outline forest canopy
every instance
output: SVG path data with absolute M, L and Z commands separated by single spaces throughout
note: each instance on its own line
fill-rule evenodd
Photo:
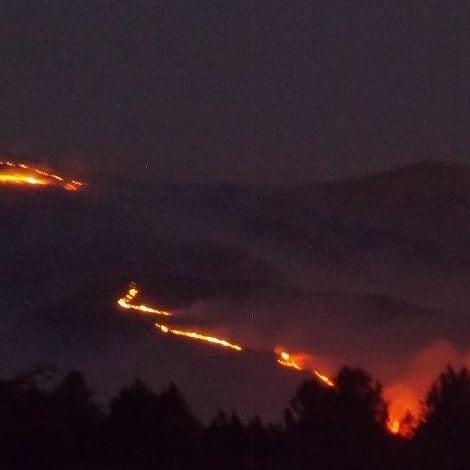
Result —
M 139 379 L 126 386 L 105 406 L 97 403 L 82 374 L 73 370 L 51 387 L 38 386 L 51 374 L 51 369 L 43 368 L 0 382 L 0 469 L 149 469 L 286 469 L 298 470 L 314 468 L 327 469 L 393 469 L 462 469 L 470 467 L 470 374 L 467 369 L 455 370 L 449 367 L 439 376 L 429 391 L 423 406 L 422 418 L 407 436 L 392 433 L 387 429 L 388 409 L 382 394 L 382 387 L 363 370 L 344 367 L 337 375 L 334 388 L 326 386 L 314 378 L 301 383 L 292 399 L 285 408 L 283 423 L 265 424 L 256 416 L 244 424 L 235 412 L 228 414 L 221 410 L 208 425 L 201 423 L 190 410 L 182 393 L 174 383 L 157 393 Z

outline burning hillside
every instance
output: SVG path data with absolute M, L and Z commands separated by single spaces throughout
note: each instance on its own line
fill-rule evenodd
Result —
M 429 355 L 423 351 L 419 369 L 407 372 L 415 381 L 409 380 L 411 377 L 405 377 L 403 383 L 388 382 L 384 389 L 384 395 L 389 405 L 387 427 L 389 432 L 407 437 L 411 436 L 415 427 L 421 418 L 422 409 L 421 404 L 423 390 L 429 386 L 437 371 L 444 366 L 441 359 L 437 367 L 428 368 L 427 376 L 423 378 L 423 364 Z M 210 322 L 202 327 L 192 325 L 191 328 L 170 324 L 154 323 L 159 332 L 210 346 L 221 347 L 240 353 L 257 350 L 261 352 L 260 346 L 253 343 L 253 339 L 235 343 L 211 332 Z M 293 352 L 283 346 L 276 346 L 273 350 L 273 359 L 279 366 L 296 371 L 309 373 L 323 385 L 329 388 L 336 388 L 335 382 L 329 374 L 333 371 L 331 363 L 326 369 L 330 373 L 325 373 L 325 366 L 329 362 L 318 358 L 307 352 Z M 140 291 L 133 283 L 124 297 L 117 299 L 117 305 L 121 308 L 147 314 L 170 317 L 177 322 L 180 317 L 184 320 L 185 313 L 184 309 L 173 312 L 159 309 L 152 306 L 137 303 L 136 298 Z M 442 357 L 451 358 L 451 363 L 459 363 L 459 357 L 455 350 L 449 351 L 449 346 L 442 345 L 437 349 L 443 352 Z M 220 328 L 216 328 L 220 333 Z M 437 356 L 433 352 L 433 357 Z
M 43 186 L 55 187 L 59 187 L 68 191 L 75 191 L 79 189 L 83 186 L 83 182 L 76 180 L 69 180 L 63 177 L 23 163 L 18 163 L 10 161 L 0 161 L 0 184 L 9 185 Z
M 422 414 L 421 402 L 431 381 L 446 364 L 468 364 L 468 332 L 459 326 L 458 317 L 432 307 L 425 309 L 414 303 L 384 295 L 374 295 L 374 284 L 364 284 L 361 294 L 340 284 L 336 275 L 326 281 L 291 277 L 282 263 L 289 259 L 289 268 L 301 270 L 301 262 L 309 263 L 298 236 L 307 219 L 315 231 L 323 226 L 315 217 L 306 219 L 309 209 L 287 212 L 298 206 L 285 198 L 285 212 L 268 197 L 267 208 L 257 206 L 242 187 L 226 194 L 218 188 L 142 187 L 115 185 L 124 192 L 121 198 L 109 193 L 107 185 L 95 184 L 94 190 L 82 192 L 78 198 L 68 192 L 83 188 L 83 183 L 26 164 L 3 161 L 0 165 L 0 186 L 30 187 L 34 190 L 8 190 L 0 208 L 3 219 L 1 259 L 3 276 L 13 293 L 6 308 L 12 312 L 12 328 L 23 332 L 24 325 L 13 326 L 13 309 L 19 306 L 26 312 L 51 308 L 59 299 L 68 297 L 68 289 L 79 289 L 84 279 L 103 279 L 115 288 L 129 277 L 138 279 L 151 291 L 151 285 L 162 295 L 163 309 L 134 286 L 120 296 L 98 292 L 86 305 L 81 298 L 73 301 L 83 305 L 71 328 L 71 317 L 57 313 L 55 324 L 73 331 L 87 322 L 83 312 L 91 307 L 99 324 L 84 333 L 98 336 L 110 327 L 99 323 L 103 312 L 93 308 L 100 299 L 118 298 L 119 308 L 149 318 L 148 329 L 130 316 L 116 316 L 113 304 L 109 308 L 118 323 L 123 322 L 122 343 L 130 336 L 127 325 L 132 323 L 159 353 L 146 356 L 159 358 L 158 363 L 143 360 L 144 348 L 142 341 L 129 341 L 128 357 L 141 355 L 137 362 L 142 371 L 120 360 L 123 369 L 114 375 L 117 381 L 129 371 L 159 382 L 163 374 L 179 383 L 188 380 L 198 405 L 206 403 L 202 395 L 217 378 L 220 396 L 232 394 L 226 379 L 220 380 L 220 356 L 227 374 L 247 379 L 244 388 L 226 408 L 264 410 L 259 405 L 246 399 L 266 376 L 274 374 L 287 382 L 299 380 L 295 375 L 311 376 L 333 391 L 338 378 L 333 374 L 344 364 L 363 367 L 384 383 L 383 395 L 389 404 L 389 431 L 406 435 Z M 261 213 L 276 216 L 295 223 L 291 232 L 281 233 L 273 251 L 262 235 L 270 236 L 276 231 L 270 225 L 258 232 L 257 245 L 251 244 L 255 228 L 249 216 Z M 329 235 L 306 237 L 305 246 L 323 250 L 325 255 L 338 253 L 327 242 L 342 246 L 349 260 L 350 248 L 337 228 L 337 238 Z M 448 343 L 440 348 L 426 373 L 427 363 L 414 361 L 440 341 Z M 31 338 L 38 338 L 38 348 L 30 357 L 40 357 L 45 342 L 31 329 Z M 51 345 L 67 336 L 48 328 Z M 234 232 L 242 221 L 249 232 L 246 239 Z M 352 244 L 366 232 L 348 231 Z M 66 344 L 60 349 L 74 354 L 83 349 Z M 400 276 L 412 283 L 417 280 L 409 272 L 400 270 Z M 254 356 L 263 356 L 263 362 L 253 366 L 250 362 Z M 51 319 L 44 316 L 35 320 L 49 326 Z M 187 377 L 201 370 L 207 377 Z M 322 281 L 332 286 L 331 290 L 322 289 Z M 104 351 L 110 344 L 96 341 Z M 52 191 L 36 191 L 44 187 L 58 188 Z M 201 366 L 194 366 L 196 360 L 208 361 Z M 423 293 L 431 291 L 417 281 Z M 393 263 L 384 263 L 380 266 L 392 269 Z M 312 201 L 310 191 L 302 200 Z M 69 304 L 62 312 L 75 311 Z M 23 295 L 23 287 L 35 293 Z M 300 252 L 289 251 L 290 243 Z M 319 269 L 312 263 L 312 270 L 316 275 Z M 173 361 L 180 362 L 180 368 L 173 367 Z M 6 357 L 17 357 L 16 351 Z
M 309 355 L 303 354 L 292 354 L 277 346 L 274 350 L 275 357 L 278 364 L 284 367 L 300 371 L 308 371 L 325 386 L 334 388 L 335 384 L 332 379 L 309 364 L 307 359 Z M 159 323 L 155 323 L 155 327 L 164 334 L 169 334 L 184 338 L 227 348 L 240 352 L 246 348 L 228 341 L 224 339 L 207 334 L 203 334 L 196 331 L 179 329 Z M 135 310 L 146 314 L 149 313 L 157 315 L 169 316 L 173 315 L 169 312 L 144 305 L 134 305 L 132 302 L 139 292 L 133 283 L 125 296 L 118 299 L 117 303 L 121 308 Z M 398 433 L 400 429 L 400 421 L 391 417 L 388 427 L 392 433 Z

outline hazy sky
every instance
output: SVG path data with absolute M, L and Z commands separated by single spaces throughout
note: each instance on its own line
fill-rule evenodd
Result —
M 470 125 L 465 103 L 468 66 L 466 40 L 468 9 L 464 1 L 391 2 L 361 1 L 214 1 L 176 0 L 164 2 L 142 0 L 85 2 L 18 0 L 0 5 L 0 152 L 38 158 L 45 163 L 83 171 L 103 170 L 121 174 L 131 170 L 136 177 L 183 181 L 282 182 L 306 182 L 358 174 L 429 158 L 469 162 L 467 131 Z

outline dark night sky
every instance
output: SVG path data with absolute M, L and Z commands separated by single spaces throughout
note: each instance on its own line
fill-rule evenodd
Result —
M 135 177 L 183 181 L 276 182 L 307 182 L 359 174 L 429 158 L 469 162 L 465 98 L 468 67 L 466 48 L 468 8 L 463 0 L 385 3 L 373 1 L 217 1 L 175 0 L 168 2 L 137 0 L 54 2 L 16 0 L 0 6 L 0 152 L 40 159 L 43 163 L 83 171 L 103 170 L 121 174 L 131 169 Z

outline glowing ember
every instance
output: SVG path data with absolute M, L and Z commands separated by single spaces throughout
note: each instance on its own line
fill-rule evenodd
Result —
M 0 161 L 0 184 L 28 185 L 57 186 L 69 191 L 75 191 L 84 185 L 82 182 L 75 180 L 68 181 L 58 175 L 33 167 L 31 167 L 23 163 L 17 163 L 9 161 Z
M 131 287 L 125 296 L 117 300 L 117 304 L 122 308 L 136 310 L 140 312 L 164 316 L 171 316 L 172 314 L 166 311 L 153 308 L 143 304 L 139 305 L 134 305 L 130 302 L 135 299 L 139 292 L 135 287 Z
M 302 366 L 299 360 L 294 357 L 289 353 L 276 347 L 275 352 L 278 355 L 277 362 L 281 365 L 288 368 L 292 368 L 296 370 L 303 371 L 309 370 L 316 377 L 325 384 L 330 387 L 334 387 L 335 385 L 333 381 L 326 375 L 321 373 L 317 370 L 311 370 Z
M 165 325 L 155 323 L 155 326 L 159 329 L 164 333 L 174 334 L 172 335 L 187 337 L 189 338 L 206 342 L 233 349 L 237 351 L 242 351 L 242 347 L 236 344 L 231 343 L 225 340 L 215 337 L 211 336 L 207 336 L 196 332 L 190 331 L 185 331 L 171 328 Z

